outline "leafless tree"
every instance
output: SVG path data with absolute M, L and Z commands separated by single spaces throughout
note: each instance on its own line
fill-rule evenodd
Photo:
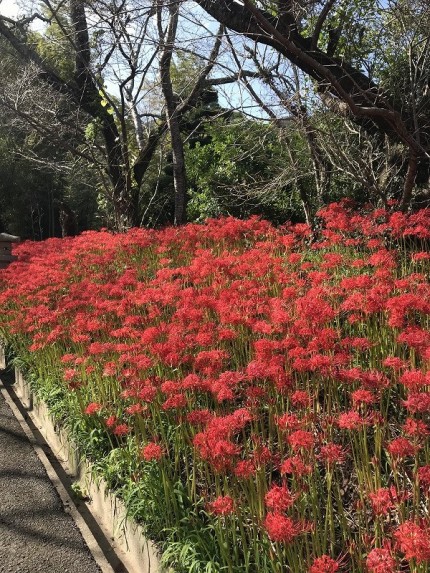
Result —
M 92 0 L 70 0 L 66 3 L 42 0 L 48 15 L 44 20 L 56 25 L 74 58 L 74 71 L 72 77 L 66 77 L 41 55 L 27 30 L 28 22 L 41 16 L 35 13 L 17 23 L 0 16 L 0 34 L 16 50 L 26 67 L 30 66 L 35 79 L 47 87 L 49 92 L 68 102 L 83 121 L 83 131 L 86 136 L 86 146 L 72 144 L 74 139 L 64 138 L 72 151 L 85 157 L 90 161 L 105 162 L 105 180 L 110 188 L 109 198 L 114 212 L 114 225 L 118 229 L 139 225 L 141 209 L 140 194 L 145 175 L 161 139 L 170 131 L 174 148 L 175 182 L 179 181 L 180 163 L 176 150 L 180 135 L 181 122 L 184 115 L 196 105 L 202 93 L 210 84 L 209 76 L 213 69 L 221 43 L 221 31 L 214 31 L 207 42 L 200 42 L 209 49 L 198 55 L 206 62 L 185 97 L 176 99 L 169 78 L 174 50 L 174 28 L 179 16 L 179 3 L 166 5 L 170 13 L 172 25 L 164 38 L 164 31 L 157 21 L 157 3 L 132 0 Z M 47 120 L 50 95 L 45 101 L 46 113 L 38 117 L 24 106 L 16 106 L 16 112 L 34 128 L 52 135 L 52 144 L 56 144 L 55 133 L 65 133 L 65 129 L 50 130 Z M 184 222 L 185 216 L 185 180 L 183 176 L 182 189 L 176 193 L 177 204 L 176 223 Z M 162 91 L 167 105 L 163 106 L 158 96 Z M 65 117 L 51 112 L 56 122 Z

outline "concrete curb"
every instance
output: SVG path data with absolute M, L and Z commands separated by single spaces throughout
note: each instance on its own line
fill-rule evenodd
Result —
M 9 390 L 15 395 L 35 426 L 41 434 L 55 457 L 69 476 L 80 486 L 81 490 L 87 493 L 90 500 L 86 505 L 120 561 L 119 565 L 113 568 L 109 563 L 95 538 L 45 454 L 43 450 L 23 416 L 6 389 L 0 381 L 0 389 L 40 458 L 54 486 L 57 490 L 65 506 L 71 508 L 70 513 L 75 520 L 93 556 L 103 573 L 119 573 L 120 571 L 130 573 L 163 573 L 156 546 L 144 536 L 143 529 L 128 517 L 124 504 L 109 492 L 104 480 L 94 480 L 91 465 L 82 459 L 69 439 L 66 432 L 55 427 L 46 405 L 35 397 L 20 370 L 16 367 L 14 388 Z M 4 351 L 0 344 L 0 368 L 5 368 Z

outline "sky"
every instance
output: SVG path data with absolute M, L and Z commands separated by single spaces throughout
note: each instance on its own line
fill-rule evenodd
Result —
M 249 94 L 239 85 L 236 83 L 223 86 L 218 88 L 219 101 L 222 106 L 227 107 L 241 107 L 250 114 L 259 117 L 264 116 L 260 108 L 250 98 Z M 16 18 L 22 14 L 32 12 L 39 4 L 39 0 L 0 0 L 0 15 L 12 18 Z M 110 86 L 109 79 L 107 82 L 109 91 L 116 91 L 115 86 Z M 39 25 L 33 23 L 32 27 L 37 30 Z
M 15 0 L 1 0 L 0 7 L 0 14 L 1 14 L 8 17 L 14 17 L 18 14 L 18 9 L 17 4 Z

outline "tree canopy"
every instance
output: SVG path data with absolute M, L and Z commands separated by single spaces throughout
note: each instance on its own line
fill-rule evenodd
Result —
M 36 173 L 51 173 L 58 191 L 50 217 L 59 218 L 63 208 L 78 216 L 78 228 L 102 223 L 119 230 L 144 224 L 183 223 L 189 218 L 200 220 L 207 214 L 226 212 L 243 216 L 252 211 L 278 220 L 301 216 L 311 223 L 317 208 L 340 193 L 376 203 L 397 199 L 404 210 L 428 199 L 430 160 L 430 9 L 426 0 L 325 0 L 234 1 L 218 0 L 173 1 L 161 0 L 40 0 L 38 8 L 14 19 L 0 15 L 0 48 L 3 62 L 0 107 L 2 112 L 1 143 L 6 150 L 17 149 L 25 158 L 29 181 L 37 181 Z M 93 217 L 79 215 L 77 205 L 88 195 Z M 58 221 L 41 235 L 59 233 Z M 238 141 L 237 154 L 226 141 Z M 15 201 L 2 195 L 0 205 Z M 76 182 L 85 180 L 85 191 Z

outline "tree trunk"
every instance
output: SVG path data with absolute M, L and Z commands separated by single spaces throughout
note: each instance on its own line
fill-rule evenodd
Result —
M 113 116 L 106 108 L 102 106 L 98 88 L 91 70 L 91 52 L 85 8 L 85 3 L 81 0 L 70 0 L 70 14 L 74 32 L 75 53 L 75 80 L 81 96 L 81 102 L 85 109 L 90 112 L 92 116 L 100 119 L 102 123 L 102 130 L 105 143 L 108 167 L 108 174 L 113 186 L 113 205 L 115 217 L 115 225 L 118 231 L 122 231 L 132 226 L 138 219 L 138 215 L 135 211 L 135 202 L 132 196 L 130 175 L 122 166 L 128 164 L 123 155 L 120 135 Z
M 418 157 L 414 154 L 412 152 L 409 158 L 408 167 L 404 184 L 402 197 L 400 204 L 400 208 L 403 212 L 407 211 L 410 205 L 412 197 L 412 194 L 415 183 L 418 167 Z
M 179 123 L 177 119 L 172 117 L 169 127 L 172 141 L 173 163 L 173 169 L 175 193 L 174 224 L 177 226 L 187 223 L 187 189 L 184 151 L 182 137 L 179 128 Z
M 163 35 L 162 26 L 162 2 L 160 2 L 158 8 L 158 24 L 160 39 L 165 42 L 160 60 L 160 69 L 162 90 L 166 105 L 166 110 L 167 124 L 170 132 L 173 158 L 173 171 L 175 195 L 174 224 L 179 225 L 185 224 L 187 220 L 186 205 L 187 207 L 187 190 L 185 164 L 184 149 L 180 128 L 179 102 L 173 91 L 170 72 L 170 68 L 179 14 L 179 3 L 169 2 L 169 23 L 167 33 Z
M 302 204 L 306 222 L 312 231 L 314 233 L 314 218 L 309 198 L 303 186 L 302 182 L 299 181 L 297 185 L 299 192 L 300 197 Z

